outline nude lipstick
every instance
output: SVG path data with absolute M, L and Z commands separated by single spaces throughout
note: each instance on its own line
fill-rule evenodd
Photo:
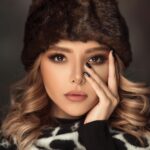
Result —
M 79 102 L 85 100 L 87 98 L 87 94 L 85 92 L 79 91 L 71 91 L 65 94 L 65 95 L 68 100 L 75 102 Z

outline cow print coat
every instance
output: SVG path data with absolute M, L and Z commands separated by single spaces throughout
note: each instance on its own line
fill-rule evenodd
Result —
M 42 129 L 41 133 L 42 133 L 38 138 L 32 145 L 27 148 L 27 150 L 150 150 L 150 137 L 146 136 L 143 137 L 144 145 L 145 146 L 141 146 L 138 140 L 134 137 L 128 134 L 116 129 L 112 128 L 108 126 L 107 121 L 103 120 L 99 120 L 95 121 L 85 124 L 83 124 L 84 119 L 82 118 L 78 119 L 74 119 L 56 118 L 58 125 L 54 127 L 48 127 L 44 129 Z M 0 133 L 0 150 L 17 150 L 17 144 L 14 142 L 8 140 Z

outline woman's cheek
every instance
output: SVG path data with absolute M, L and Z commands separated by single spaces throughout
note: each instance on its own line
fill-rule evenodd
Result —
M 107 83 L 108 79 L 108 65 L 106 64 L 107 65 L 99 66 L 94 67 L 94 69 L 96 72 L 105 83 Z
M 52 80 L 54 83 L 54 84 L 58 85 L 62 84 L 60 85 L 65 85 L 65 83 L 66 83 L 69 72 L 69 69 L 65 66 L 56 66 L 50 69 L 54 70 L 52 71 L 51 72 L 49 77 L 51 81 Z

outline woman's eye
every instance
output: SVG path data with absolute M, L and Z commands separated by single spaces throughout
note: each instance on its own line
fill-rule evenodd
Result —
M 89 60 L 89 62 L 93 61 L 91 62 L 95 64 L 100 64 L 104 63 L 107 59 L 107 57 L 102 55 L 98 55 L 91 57 Z
M 49 59 L 55 62 L 60 62 L 64 61 L 64 55 L 60 54 L 54 54 L 50 56 L 49 55 Z
M 89 60 L 90 63 L 95 64 L 100 64 L 104 63 L 107 59 L 107 57 L 103 55 L 98 55 L 91 57 Z M 53 55 L 49 56 L 49 59 L 54 62 L 59 63 L 66 61 L 65 59 L 66 59 L 64 55 L 62 54 L 51 54 Z

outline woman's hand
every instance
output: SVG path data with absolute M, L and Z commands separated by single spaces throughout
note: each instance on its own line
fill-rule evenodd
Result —
M 108 83 L 108 87 L 96 73 L 92 68 L 87 68 L 89 67 L 85 66 L 86 72 L 90 74 L 90 77 L 89 77 L 85 75 L 87 80 L 91 86 L 92 86 L 96 93 L 98 97 L 99 102 L 98 102 L 94 108 L 93 108 L 88 112 L 84 122 L 84 124 L 97 120 L 107 120 L 110 116 L 116 107 L 119 102 L 118 85 L 117 80 L 118 82 L 118 74 L 117 70 L 115 66 L 115 59 L 113 55 L 113 51 L 110 51 L 109 56 L 109 68 Z

